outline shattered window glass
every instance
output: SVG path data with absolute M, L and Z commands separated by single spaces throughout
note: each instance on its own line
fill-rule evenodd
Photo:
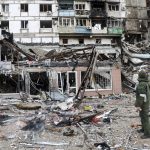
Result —
M 96 71 L 98 72 L 94 73 L 91 79 L 91 82 L 89 82 L 86 89 L 111 89 L 112 85 L 111 84 L 111 79 L 112 79 L 111 75 L 111 71 Z M 81 74 L 81 81 L 83 80 L 85 73 L 85 71 L 82 71 Z

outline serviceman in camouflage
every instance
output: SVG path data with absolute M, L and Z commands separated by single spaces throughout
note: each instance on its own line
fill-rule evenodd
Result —
M 136 92 L 136 98 L 135 107 L 137 107 L 137 111 L 139 111 L 139 113 L 141 120 L 142 127 L 141 131 L 144 132 L 144 136 L 143 134 L 142 138 L 150 138 L 150 128 L 149 113 L 150 97 L 150 90 L 148 78 L 148 74 L 144 71 L 143 70 L 139 72 L 138 78 L 139 84 L 137 85 Z

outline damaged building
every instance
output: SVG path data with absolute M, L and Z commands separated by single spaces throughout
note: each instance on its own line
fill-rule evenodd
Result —
M 30 94 L 36 94 L 40 91 L 50 91 L 51 89 L 55 89 L 59 90 L 63 93 L 72 93 L 77 94 L 82 85 L 85 89 L 85 95 L 90 96 L 114 94 L 118 94 L 122 92 L 121 83 L 121 66 L 119 57 L 121 53 L 121 36 L 124 30 L 124 23 L 126 15 L 126 2 L 123 0 L 104 0 L 72 0 L 32 1 L 19 2 L 14 0 L 12 1 L 2 1 L 0 9 L 1 13 L 1 28 L 2 32 L 1 45 L 1 70 L 2 76 L 9 76 L 12 81 L 13 92 L 25 91 Z M 82 81 L 85 76 L 87 69 L 90 65 L 90 58 L 92 54 L 93 47 L 97 54 L 96 62 L 93 63 L 94 68 L 89 80 L 85 87 Z M 71 51 L 67 58 L 64 54 L 64 58 L 58 59 L 53 59 L 53 52 L 57 53 L 61 55 L 67 51 Z M 1 82 L 3 85 L 7 82 L 12 83 L 6 78 L 2 77 Z M 9 62 L 9 69 L 7 70 L 3 65 L 5 61 Z M 11 78 L 12 74 L 17 74 L 15 79 Z M 46 48 L 41 46 L 41 44 L 47 44 Z M 56 83 L 53 85 L 53 80 Z M 16 81 L 16 86 L 13 85 Z M 75 52 L 79 49 L 79 52 Z M 54 71 L 51 75 L 52 70 Z M 87 51 L 83 49 L 88 49 Z

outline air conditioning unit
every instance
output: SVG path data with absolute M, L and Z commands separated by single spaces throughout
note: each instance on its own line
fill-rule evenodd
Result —
M 47 15 L 50 16 L 52 15 L 52 12 L 51 11 L 47 11 Z

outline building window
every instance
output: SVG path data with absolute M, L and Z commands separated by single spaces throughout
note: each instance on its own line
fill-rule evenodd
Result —
M 108 22 L 108 27 L 121 27 L 122 25 L 121 20 L 108 20 L 107 24 Z
M 99 38 L 97 39 L 96 40 L 96 44 L 101 44 L 101 39 Z
M 88 89 L 111 89 L 112 87 L 112 81 L 111 83 L 112 78 L 111 71 L 103 71 L 97 70 L 97 72 L 95 73 L 93 73 L 93 75 L 91 79 L 92 79 L 92 81 L 88 83 L 87 88 Z M 82 71 L 81 74 L 81 81 L 82 81 L 86 72 L 84 71 Z
M 68 44 L 68 39 L 63 39 L 63 44 Z
M 79 39 L 78 42 L 79 40 L 79 44 L 84 44 L 84 39 Z
M 28 27 L 28 21 L 21 21 L 21 28 L 23 29 L 27 29 Z
M 2 11 L 5 12 L 9 12 L 9 4 L 2 4 Z
M 74 26 L 74 19 L 72 18 L 60 18 L 59 23 L 60 26 Z
M 73 4 L 60 4 L 59 7 L 59 9 L 64 10 L 73 10 Z
M 44 21 L 46 20 L 42 21 L 40 21 L 40 28 L 52 28 L 52 20 L 46 21 L 48 20 Z
M 5 30 L 8 30 L 9 28 L 9 21 L 1 21 L 1 28 Z
M 79 26 L 86 26 L 86 19 L 77 19 L 76 21 L 76 25 Z
M 85 4 L 76 4 L 75 6 L 76 10 L 85 10 Z
M 28 4 L 21 4 L 21 12 L 28 12 Z
M 110 11 L 119 11 L 119 4 L 108 4 L 108 7 Z
M 52 5 L 50 4 L 40 4 L 40 12 L 45 12 L 52 11 Z

